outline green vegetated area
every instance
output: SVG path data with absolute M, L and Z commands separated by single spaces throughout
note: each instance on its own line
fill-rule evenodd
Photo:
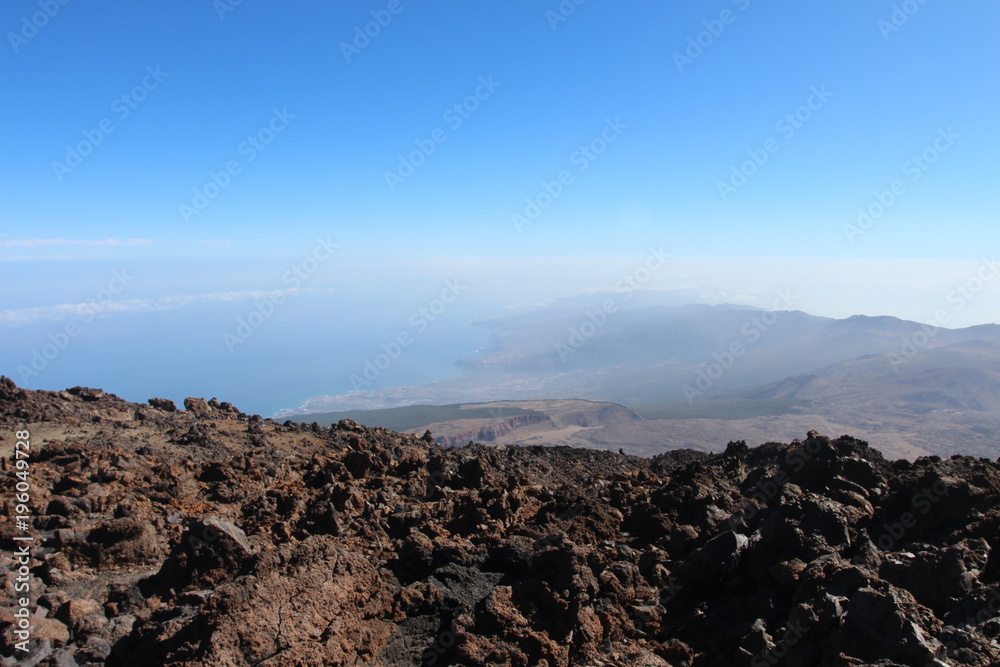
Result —
M 323 426 L 329 426 L 337 423 L 342 419 L 350 419 L 369 427 L 383 427 L 397 431 L 403 431 L 433 423 L 464 419 L 503 419 L 514 416 L 527 415 L 545 415 L 541 411 L 508 407 L 500 408 L 484 408 L 467 407 L 463 409 L 462 404 L 440 405 L 419 405 L 371 410 L 353 410 L 338 412 L 318 413 L 296 417 L 294 421 L 309 423 L 316 422 Z
M 789 413 L 793 408 L 807 406 L 810 402 L 803 400 L 781 399 L 766 400 L 705 398 L 693 401 L 690 405 L 686 400 L 676 400 L 630 403 L 628 407 L 645 419 L 674 419 L 697 418 L 732 420 L 764 416 L 777 416 Z

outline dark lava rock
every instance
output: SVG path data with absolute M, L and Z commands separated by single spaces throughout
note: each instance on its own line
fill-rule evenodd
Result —
M 891 462 L 861 440 L 810 433 L 804 441 L 755 447 L 732 441 L 721 454 L 671 450 L 648 460 L 611 452 L 560 447 L 441 447 L 432 439 L 342 421 L 330 429 L 245 416 L 226 402 L 187 399 L 184 412 L 163 398 L 138 406 L 98 390 L 27 391 L 0 377 L 0 421 L 7 433 L 27 427 L 42 433 L 32 451 L 32 531 L 28 577 L 37 614 L 28 653 L 16 652 L 9 605 L 0 619 L 0 665 L 445 665 L 786 666 L 807 667 L 964 665 L 982 667 L 1000 664 L 1000 464 L 970 457 Z M 16 493 L 12 458 L 0 459 L 0 491 L 9 499 Z M 0 524 L 5 549 L 13 551 L 15 531 L 9 522 Z M 11 565 L 0 563 L 0 572 L 13 582 Z
M 150 398 L 148 401 L 149 405 L 155 408 L 169 412 L 176 412 L 177 410 L 176 404 L 171 400 L 163 398 Z
M 243 530 L 231 523 L 211 516 L 191 523 L 181 537 L 180 541 L 167 557 L 161 569 L 153 579 L 159 589 L 177 592 L 194 587 L 205 588 L 236 576 L 252 554 L 252 548 Z

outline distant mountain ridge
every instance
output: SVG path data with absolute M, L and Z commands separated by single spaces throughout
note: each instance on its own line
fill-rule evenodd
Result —
M 840 319 L 813 316 L 801 311 L 769 311 L 733 305 L 660 306 L 627 308 L 607 317 L 601 326 L 593 325 L 593 308 L 574 302 L 573 307 L 558 303 L 534 312 L 478 322 L 492 331 L 489 343 L 476 357 L 457 360 L 462 376 L 429 384 L 314 398 L 299 409 L 281 411 L 278 417 L 346 409 L 384 408 L 409 403 L 443 404 L 476 401 L 541 399 L 570 396 L 625 404 L 676 399 L 694 400 L 774 383 L 866 357 L 876 357 L 885 372 L 892 372 L 935 349 L 952 344 L 954 353 L 995 352 L 1000 344 L 1000 325 L 987 325 L 951 330 L 885 316 L 856 316 Z
M 832 428 L 865 435 L 900 457 L 971 449 L 989 454 L 998 447 L 991 434 L 1000 431 L 1000 326 L 993 324 L 950 330 L 888 316 L 817 317 L 798 310 L 769 311 L 732 304 L 628 307 L 600 318 L 595 314 L 600 295 L 557 303 L 532 312 L 477 322 L 492 332 L 488 345 L 475 357 L 459 360 L 462 375 L 430 384 L 405 386 L 313 399 L 300 409 L 280 412 L 283 417 L 350 409 L 379 409 L 408 404 L 437 405 L 575 398 L 626 405 L 647 416 L 677 420 L 749 419 L 743 432 L 767 434 L 769 419 L 779 440 L 799 430 L 805 418 L 824 420 Z M 683 440 L 669 439 L 669 446 L 704 447 L 718 441 L 717 427 L 727 432 L 732 423 L 695 428 L 692 421 Z M 608 447 L 628 446 L 611 439 Z M 483 427 L 468 424 L 461 432 Z
M 918 357 L 900 362 L 881 356 L 868 356 L 826 367 L 811 374 L 787 378 L 764 388 L 746 393 L 745 398 L 766 400 L 779 398 L 817 401 L 852 400 L 874 405 L 911 404 L 916 408 L 922 405 L 930 409 L 949 409 L 991 413 L 1000 412 L 1000 342 L 973 340 L 954 343 L 926 350 Z M 884 372 L 886 363 L 894 370 L 888 373 Z

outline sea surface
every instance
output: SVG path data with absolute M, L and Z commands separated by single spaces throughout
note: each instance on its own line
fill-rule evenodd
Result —
M 1 372 L 25 388 L 55 390 L 80 385 L 99 387 L 130 401 L 144 402 L 151 397 L 170 398 L 180 405 L 185 397 L 195 396 L 229 401 L 244 412 L 271 415 L 281 409 L 298 407 L 311 397 L 346 393 L 357 387 L 352 375 L 365 382 L 364 389 L 429 382 L 457 375 L 456 359 L 472 356 L 484 345 L 488 331 L 470 323 L 482 313 L 456 302 L 432 321 L 418 313 L 429 302 L 403 296 L 396 302 L 373 302 L 326 293 L 312 293 L 292 296 L 263 318 L 251 299 L 191 305 L 154 312 L 105 313 L 96 317 L 78 316 L 5 328 L 0 343 Z M 400 336 L 408 345 L 399 345 Z

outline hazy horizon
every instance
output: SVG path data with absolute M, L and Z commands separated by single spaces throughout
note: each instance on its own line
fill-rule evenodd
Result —
M 127 262 L 110 271 L 102 262 L 77 262 L 79 301 L 0 310 L 0 325 L 5 333 L 0 349 L 8 362 L 3 372 L 26 388 L 57 390 L 78 384 L 95 385 L 138 402 L 158 395 L 179 401 L 186 396 L 215 396 L 248 411 L 267 415 L 302 404 L 313 397 L 352 392 L 351 377 L 362 373 L 365 363 L 404 333 L 412 340 L 370 388 L 427 383 L 460 374 L 455 361 L 471 357 L 487 342 L 488 330 L 475 324 L 479 320 L 538 310 L 554 303 L 571 304 L 590 299 L 596 304 L 608 296 L 624 307 L 660 304 L 729 304 L 767 309 L 799 310 L 815 316 L 837 318 L 887 315 L 953 329 L 992 322 L 991 294 L 976 293 L 958 309 L 947 301 L 964 273 L 973 274 L 982 263 L 952 262 L 938 265 L 941 284 L 905 279 L 902 262 L 869 266 L 870 274 L 890 273 L 899 283 L 873 296 L 863 274 L 837 285 L 822 275 L 787 280 L 787 271 L 804 272 L 811 260 L 771 260 L 756 267 L 760 287 L 738 283 L 747 266 L 730 258 L 674 258 L 634 291 L 623 279 L 643 265 L 643 256 L 606 263 L 601 273 L 585 262 L 593 288 L 564 296 L 554 284 L 541 291 L 528 273 L 520 285 L 504 285 L 504 272 L 493 275 L 481 265 L 474 275 L 467 265 L 445 273 L 431 267 L 404 269 L 381 284 L 352 289 L 348 278 L 354 268 L 331 263 L 297 290 L 281 284 L 278 260 L 274 283 L 233 284 L 237 271 L 227 263 L 215 264 L 217 275 L 202 273 L 195 282 L 207 292 L 191 292 L 182 278 L 160 286 L 140 282 Z M 717 284 L 690 285 L 686 273 L 710 261 L 733 274 L 716 273 Z M 459 295 L 436 316 L 436 304 L 449 281 L 459 289 Z M 107 302 L 108 284 L 124 271 L 127 287 Z M 823 300 L 823 294 L 853 294 L 855 306 Z M 888 293 L 896 295 L 896 307 L 888 312 L 876 310 Z M 95 278 L 101 289 L 87 293 L 85 277 Z M 934 312 L 947 307 L 948 321 L 935 321 Z M 66 288 L 52 285 L 52 300 Z M 281 291 L 280 303 L 271 301 L 276 289 Z M 11 262 L 0 266 L 4 271 L 21 263 Z M 563 272 L 575 262 L 565 261 Z

